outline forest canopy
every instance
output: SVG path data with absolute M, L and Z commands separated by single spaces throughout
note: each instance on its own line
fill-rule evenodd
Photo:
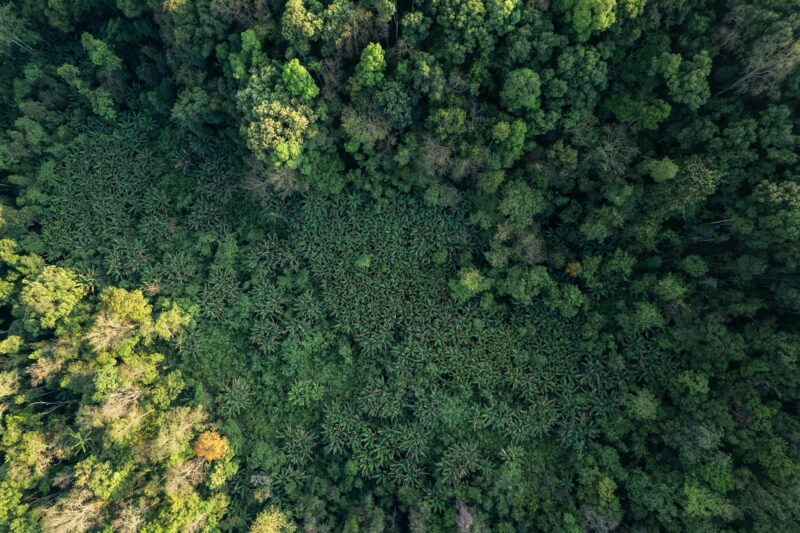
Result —
M 0 532 L 59 532 L 441 533 L 727 531 L 797 532 L 800 527 L 800 4 L 797 0 L 69 0 L 0 0 Z

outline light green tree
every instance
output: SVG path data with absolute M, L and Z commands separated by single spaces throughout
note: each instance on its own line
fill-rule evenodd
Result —
M 356 67 L 356 79 L 362 86 L 371 87 L 376 85 L 382 81 L 386 64 L 383 49 L 379 43 L 369 43 L 361 53 L 360 60 Z

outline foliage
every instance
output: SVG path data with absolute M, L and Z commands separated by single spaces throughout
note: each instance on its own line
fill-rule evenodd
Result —
M 797 390 L 800 235 L 800 51 L 797 3 L 776 0 L 671 2 L 659 0 L 426 0 L 414 3 L 290 0 L 10 1 L 0 4 L 0 298 L 5 311 L 0 314 L 0 530 L 213 531 L 794 531 L 800 520 Z
M 4 340 L 3 397 L 13 395 L 13 400 L 2 404 L 3 437 L 0 452 L 5 460 L 0 472 L 0 525 L 8 530 L 83 531 L 109 524 L 151 531 L 168 526 L 160 514 L 180 506 L 182 515 L 172 516 L 170 527 L 178 529 L 200 524 L 213 528 L 225 511 L 227 498 L 220 490 L 210 491 L 200 485 L 211 472 L 194 458 L 189 443 L 193 434 L 209 425 L 202 407 L 180 407 L 175 403 L 185 385 L 181 373 L 162 364 L 166 357 L 154 349 L 167 347 L 163 340 L 183 336 L 183 330 L 171 330 L 166 337 L 146 326 L 154 321 L 152 307 L 138 293 L 107 287 L 99 297 L 87 293 L 75 280 L 75 274 L 62 268 L 41 265 L 38 273 L 16 267 L 39 258 L 16 254 L 14 242 L 4 240 L 3 279 L 15 287 L 3 302 L 5 309 L 24 309 L 23 319 L 6 319 L 5 328 L 18 334 Z M 194 453 L 206 459 L 219 459 L 226 440 L 213 430 L 198 436 Z M 136 330 L 136 339 L 128 343 L 97 343 L 98 330 L 113 337 Z
M 227 440 L 215 431 L 205 431 L 199 435 L 193 446 L 193 450 L 196 455 L 207 461 L 212 461 L 223 458 L 228 452 L 228 445 Z
M 284 65 L 282 75 L 282 79 L 288 90 L 292 95 L 308 100 L 313 98 L 320 92 L 313 79 L 305 68 L 301 65 L 297 59 L 293 59 Z
M 383 72 L 386 66 L 383 49 L 379 43 L 370 43 L 363 50 L 360 61 L 356 66 L 356 78 L 359 83 L 366 87 L 371 87 L 376 85 L 382 81 L 384 75 Z

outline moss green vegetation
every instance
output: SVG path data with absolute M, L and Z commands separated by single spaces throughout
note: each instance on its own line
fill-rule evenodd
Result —
M 800 6 L 784 0 L 676 2 L 672 0 L 427 0 L 420 3 L 340 0 L 0 0 L 0 501 L 0 532 L 117 532 L 248 531 L 255 533 L 319 532 L 744 531 L 795 532 L 800 524 L 800 335 L 795 318 L 800 308 Z

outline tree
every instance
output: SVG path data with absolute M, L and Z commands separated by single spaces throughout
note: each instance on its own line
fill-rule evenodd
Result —
M 102 78 L 107 79 L 115 73 L 121 71 L 123 67 L 122 59 L 118 57 L 107 43 L 92 36 L 91 34 L 85 32 L 81 34 L 81 43 L 86 53 L 88 54 L 92 64 L 97 68 L 99 73 Z
M 207 461 L 212 461 L 220 459 L 226 456 L 229 448 L 227 440 L 215 431 L 204 431 L 197 439 L 193 447 L 194 453 L 200 457 Z
M 509 295 L 516 300 L 524 304 L 530 304 L 541 294 L 548 294 L 554 289 L 555 283 L 549 275 L 545 267 L 539 266 L 525 268 L 521 266 L 515 266 L 509 269 L 507 277 L 502 285 L 503 292 Z
M 460 269 L 458 281 L 451 281 L 451 292 L 458 300 L 465 300 L 488 290 L 491 286 L 491 281 L 483 276 L 476 267 L 469 267 Z
M 290 168 L 296 168 L 299 163 L 303 141 L 311 122 L 309 118 L 310 110 L 304 107 L 294 108 L 276 101 L 265 101 L 254 108 L 252 112 L 254 119 L 245 129 L 248 147 L 255 153 L 258 158 L 271 162 L 277 167 L 285 165 Z
M 281 18 L 281 34 L 299 54 L 306 54 L 310 49 L 311 43 L 315 38 L 322 27 L 322 19 L 316 14 L 306 8 L 302 0 L 287 0 L 285 10 Z
M 86 293 L 86 289 L 78 280 L 72 272 L 56 266 L 46 266 L 35 278 L 26 282 L 20 296 L 20 304 L 16 311 L 23 317 L 27 329 L 33 333 L 37 333 L 41 329 L 54 329 L 60 325 L 66 325 L 68 318 Z
M 512 112 L 522 112 L 531 111 L 539 108 L 539 99 L 541 92 L 541 84 L 539 76 L 530 69 L 526 68 L 512 70 L 508 75 L 505 81 L 500 95 L 507 109 Z
M 214 134 L 211 125 L 218 124 L 223 120 L 215 108 L 217 107 L 216 102 L 212 100 L 207 92 L 202 87 L 195 87 L 181 91 L 170 113 L 171 118 L 182 127 L 194 133 L 200 137 L 207 138 Z
M 543 94 L 548 95 L 552 94 L 553 101 L 551 105 L 555 105 L 558 112 L 554 121 L 559 120 L 564 128 L 577 130 L 589 120 L 602 92 L 608 84 L 608 66 L 596 48 L 586 45 L 563 47 L 557 53 L 557 65 L 553 77 L 543 85 Z M 554 127 L 551 122 L 545 132 Z
M 319 89 L 311 76 L 305 68 L 300 63 L 295 57 L 283 66 L 282 79 L 289 93 L 304 100 L 308 100 L 312 99 L 319 94 Z
M 704 161 L 694 157 L 683 165 L 679 181 L 667 182 L 671 185 L 664 185 L 672 190 L 674 195 L 670 207 L 683 213 L 696 206 L 715 191 L 723 176 L 722 172 L 712 167 L 708 161 Z
M 40 39 L 38 35 L 29 29 L 27 22 L 16 14 L 14 5 L 10 3 L 0 5 L 0 56 L 4 55 L 11 56 L 15 47 L 29 53 L 33 51 L 33 45 L 37 44 Z
M 671 106 L 665 101 L 650 95 L 642 94 L 633 97 L 626 94 L 613 96 L 607 100 L 606 105 L 619 120 L 629 125 L 634 132 L 643 129 L 656 130 L 662 122 L 670 116 Z
M 671 98 L 676 102 L 688 105 L 690 109 L 697 110 L 710 98 L 710 89 L 708 83 L 708 77 L 711 73 L 712 61 L 707 51 L 702 51 L 694 56 L 690 61 L 682 61 L 676 74 L 667 78 L 667 85 Z
M 251 525 L 250 529 L 250 533 L 293 533 L 296 529 L 293 523 L 289 521 L 283 513 L 278 509 L 273 507 L 258 514 L 255 520 Z
M 674 179 L 679 170 L 679 166 L 667 157 L 660 160 L 647 159 L 639 165 L 640 170 L 649 174 L 655 182 L 659 183 Z
M 114 119 L 116 116 L 116 110 L 114 105 L 114 101 L 109 91 L 101 87 L 93 89 L 81 78 L 81 72 L 79 68 L 70 64 L 63 64 L 57 70 L 57 74 L 69 85 L 78 91 L 77 92 L 87 100 L 93 112 L 99 116 L 108 119 Z
M 383 80 L 386 63 L 383 49 L 379 43 L 370 43 L 364 49 L 361 54 L 360 60 L 356 67 L 355 77 L 358 83 L 365 87 L 372 87 L 378 84 Z
M 573 30 L 579 42 L 585 42 L 592 34 L 608 29 L 616 20 L 616 0 L 558 0 L 555 5 L 556 9 L 564 14 L 566 21 L 571 24 Z
M 508 217 L 510 223 L 516 227 L 521 228 L 533 224 L 535 216 L 545 210 L 546 206 L 544 196 L 539 192 L 520 180 L 515 180 L 504 187 L 502 195 L 502 199 L 499 207 L 502 214 Z
M 262 50 L 262 35 L 255 29 L 251 28 L 244 31 L 239 35 L 240 45 L 240 51 L 236 52 L 230 51 L 226 46 L 222 45 L 218 46 L 217 53 L 222 59 L 227 59 L 232 71 L 232 77 L 236 80 L 241 80 L 246 81 L 250 75 L 258 73 L 268 62 L 266 54 Z
M 719 35 L 725 47 L 741 54 L 743 71 L 735 80 L 718 94 L 733 90 L 758 96 L 766 92 L 784 80 L 800 62 L 800 41 L 797 36 L 797 17 L 783 17 L 779 14 L 759 6 L 744 4 L 740 4 L 733 7 L 724 20 L 725 24 L 719 29 Z M 774 3 L 773 8 L 779 5 Z
M 303 144 L 317 133 L 314 127 L 315 115 L 305 100 L 289 92 L 287 84 L 272 65 L 266 65 L 250 76 L 246 84 L 236 95 L 237 105 L 245 118 L 241 127 L 248 147 L 259 160 L 269 163 L 276 168 L 286 167 L 290 169 L 296 169 L 300 166 Z M 314 92 L 312 80 L 305 76 L 295 67 L 289 67 L 290 73 L 284 78 L 290 81 L 294 90 L 301 91 L 300 96 L 308 96 Z M 299 62 L 296 66 L 302 68 Z
M 262 22 L 269 18 L 269 11 L 267 4 L 264 0 L 211 0 L 211 8 L 215 15 L 225 20 L 235 21 L 243 25 L 248 25 L 258 22 Z
M 100 295 L 100 311 L 93 326 L 87 333 L 86 338 L 90 345 L 97 351 L 101 351 L 120 346 L 124 343 L 136 342 L 141 338 L 148 338 L 152 332 L 152 307 L 146 300 L 140 290 L 131 292 L 117 288 L 107 288 Z
M 90 530 L 100 522 L 103 501 L 92 497 L 90 491 L 71 491 L 67 497 L 61 499 L 55 504 L 46 510 L 42 526 L 44 531 L 48 532 L 65 531 L 73 531 L 80 532 Z

